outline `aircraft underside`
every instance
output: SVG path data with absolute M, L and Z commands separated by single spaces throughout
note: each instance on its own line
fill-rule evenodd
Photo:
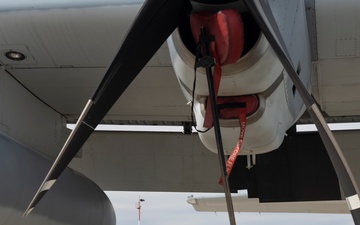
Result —
M 350 1 L 339 3 L 322 0 L 308 1 L 268 1 L 232 0 L 224 1 L 203 0 L 189 1 L 147 0 L 142 9 L 142 1 L 119 1 L 69 3 L 42 0 L 40 5 L 27 0 L 18 5 L 15 0 L 0 6 L 0 224 L 115 224 L 114 211 L 103 190 L 140 191 L 225 192 L 231 225 L 230 192 L 247 189 L 249 198 L 258 199 L 260 203 L 337 200 L 347 200 L 356 225 L 360 219 L 357 190 L 358 176 L 358 130 L 334 134 L 342 151 L 325 125 L 322 114 L 330 121 L 360 121 L 360 98 L 356 94 L 360 89 L 357 73 L 359 55 L 356 40 L 360 39 L 360 33 L 350 18 L 356 15 L 343 13 L 356 6 Z M 93 132 L 99 123 L 129 125 L 184 125 L 184 134 L 111 132 Z M 294 131 L 296 123 L 315 122 L 320 129 L 320 136 L 316 133 L 301 134 Z M 335 32 L 326 25 L 327 11 L 341 14 L 333 22 L 339 29 Z M 224 164 L 226 154 L 237 161 Z M 66 128 L 66 123 L 76 123 L 72 132 Z M 188 126 L 195 126 L 199 133 L 191 134 Z M 218 185 L 220 175 L 224 186 Z M 138 10 L 139 15 L 132 24 Z

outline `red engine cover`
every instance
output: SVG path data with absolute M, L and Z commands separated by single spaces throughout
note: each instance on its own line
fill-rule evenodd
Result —
M 246 106 L 246 115 L 249 116 L 254 113 L 255 113 L 258 108 L 259 104 L 259 102 L 257 96 L 253 95 L 248 95 L 246 96 L 218 97 L 217 99 L 217 103 L 219 110 L 219 118 L 224 119 L 237 119 L 239 116 L 238 108 L 234 107 L 235 108 L 231 107 L 231 104 L 235 105 L 240 103 L 244 103 Z M 228 104 L 230 107 L 225 108 L 221 109 L 222 108 L 218 106 L 220 106 L 223 104 Z
M 244 30 L 242 20 L 240 14 L 235 10 L 224 10 L 214 13 L 204 12 L 192 14 L 190 18 L 190 24 L 193 36 L 196 42 L 198 42 L 200 33 L 200 27 L 206 26 L 211 35 L 215 36 L 215 49 L 212 49 L 212 51 L 216 50 L 217 56 L 220 63 L 222 65 L 234 63 L 239 59 L 242 53 L 244 45 Z

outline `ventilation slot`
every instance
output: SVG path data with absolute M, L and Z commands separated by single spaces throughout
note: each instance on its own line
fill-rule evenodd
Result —
M 300 76 L 301 70 L 301 65 L 299 61 L 296 72 L 298 76 Z M 296 87 L 294 84 L 292 87 L 292 92 L 295 97 L 296 91 Z

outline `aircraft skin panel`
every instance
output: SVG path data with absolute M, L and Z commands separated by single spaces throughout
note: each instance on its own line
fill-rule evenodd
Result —
M 187 101 L 182 94 L 172 67 L 153 67 L 149 66 L 144 68 L 144 69 L 120 98 L 110 111 L 106 118 L 131 119 L 141 118 L 147 120 L 182 121 L 190 121 L 190 114 L 191 110 L 190 106 L 186 104 Z
M 142 191 L 171 191 L 218 192 L 222 191 L 222 186 L 217 184 L 220 175 L 217 156 L 204 147 L 196 134 L 190 135 L 163 133 L 123 132 L 95 132 L 90 138 L 88 142 L 84 145 L 81 158 L 74 158 L 70 164 L 72 168 L 84 174 L 94 181 L 104 190 Z
M 42 0 L 38 1 L 26 0 L 3 0 L 1 7 L 1 11 L 12 11 L 33 10 L 37 10 L 54 9 L 58 8 L 62 9 L 71 8 L 83 8 L 105 6 L 131 5 L 137 5 L 142 4 L 145 0 L 105 0 L 99 1 L 79 0 L 75 1 L 69 0 L 58 1 L 54 0 Z
M 360 56 L 359 48 L 357 48 L 357 42 L 360 36 L 360 31 L 358 28 L 360 17 L 358 13 L 360 8 L 360 5 L 358 1 L 350 0 L 345 0 L 340 2 L 335 0 L 316 0 L 315 2 L 318 39 L 318 55 L 319 59 L 328 59 L 351 58 Z
M 0 73 L 0 189 L 0 224 L 25 224 L 29 225 L 48 224 L 54 225 L 77 224 L 115 224 L 115 217 L 111 203 L 103 192 L 96 184 L 71 170 L 67 170 L 59 180 L 59 185 L 55 184 L 49 193 L 49 197 L 44 198 L 44 203 L 39 203 L 39 208 L 34 210 L 32 215 L 23 221 L 22 216 L 28 203 L 36 192 L 36 188 L 41 184 L 41 180 L 51 166 L 50 158 L 54 158 L 58 152 L 66 134 L 65 120 L 55 111 L 34 96 L 1 68 Z
M 347 132 L 340 132 L 335 134 L 337 139 L 337 140 L 342 148 L 347 161 L 350 166 L 357 183 L 358 187 L 360 184 L 360 167 L 358 161 L 360 157 L 360 153 L 359 148 L 360 144 L 359 135 L 359 131 L 349 131 Z
M 359 48 L 360 32 L 359 28 L 360 20 L 359 12 L 360 6 L 359 2 L 351 0 L 340 1 L 330 0 L 315 0 L 318 55 L 318 60 L 314 62 L 313 81 L 314 90 L 316 90 L 315 95 L 322 109 L 330 116 L 344 116 L 359 115 L 360 111 L 360 100 L 359 95 L 355 94 L 360 92 L 360 82 L 358 74 L 359 69 L 359 60 L 360 52 Z
M 3 48 L 16 48 L 18 46 L 23 46 L 28 49 L 34 61 L 33 63 L 24 63 L 4 61 L 3 64 L 11 64 L 13 68 L 26 67 L 36 68 L 49 67 L 107 67 L 118 49 L 125 34 L 136 14 L 140 6 L 136 6 L 119 6 L 107 7 L 85 8 L 51 9 L 38 11 L 34 10 L 3 12 L 0 13 L 1 25 L 1 34 L 0 43 Z
M 348 214 L 350 213 L 345 200 L 331 201 L 301 202 L 288 202 L 266 203 L 260 203 L 258 198 L 249 198 L 235 193 L 232 197 L 234 204 L 234 210 L 237 212 L 260 212 L 295 213 L 325 213 Z M 196 211 L 203 212 L 226 212 L 226 206 L 225 202 L 224 197 L 217 197 L 206 196 L 202 197 L 192 197 L 188 198 L 187 202 L 193 206 Z
M 0 131 L 14 138 L 20 142 L 25 144 L 33 149 L 40 152 L 50 158 L 55 158 L 67 134 L 67 130 L 64 126 L 66 122 L 64 118 L 58 113 L 35 97 L 12 77 L 2 69 L 0 69 Z
M 75 3 L 50 1 L 33 2 L 29 1 L 5 1 L 0 10 L 0 52 L 10 49 L 17 49 L 29 53 L 29 60 L 23 63 L 7 61 L 1 53 L 0 60 L 7 70 L 15 76 L 40 98 L 64 114 L 73 115 L 69 120 L 75 122 L 73 118 L 78 116 L 93 90 L 89 87 L 85 90 L 81 90 L 82 83 L 93 82 L 95 88 L 98 78 L 103 76 L 103 72 L 95 72 L 97 76 L 86 76 L 89 70 L 100 71 L 109 65 L 136 13 L 140 8 L 142 1 L 138 1 L 130 3 L 126 0 L 118 2 L 110 0 L 103 2 L 97 1 L 93 2 L 81 1 Z M 345 70 L 341 68 L 355 68 L 358 64 L 355 58 L 358 54 L 357 41 L 359 37 L 357 29 L 351 29 L 356 25 L 358 16 L 353 9 L 357 7 L 357 3 L 345 0 L 343 5 L 335 1 L 323 1 L 315 0 L 316 18 L 316 25 L 317 31 L 318 57 L 320 61 L 316 62 L 313 74 L 313 84 L 314 94 L 322 107 L 330 116 L 356 115 L 360 112 L 358 98 L 351 102 L 347 101 L 349 95 L 344 87 L 348 84 L 337 76 L 339 72 L 350 74 L 357 69 Z M 160 107 L 156 99 L 160 99 L 158 94 L 150 95 L 147 100 L 128 97 L 114 109 L 106 122 L 117 121 L 189 121 L 189 112 L 185 108 L 186 100 L 181 95 L 180 87 L 168 90 L 169 96 L 177 96 L 167 105 Z M 289 48 L 294 64 L 298 64 L 297 53 L 305 48 L 299 48 L 295 43 L 300 31 L 291 27 L 303 27 L 292 22 L 300 23 L 304 20 L 293 20 L 300 12 L 288 10 L 295 9 L 294 4 L 301 4 L 296 7 L 303 7 L 301 2 L 277 1 L 271 3 L 271 7 L 280 12 L 275 15 L 286 43 Z M 40 90 L 36 88 L 38 82 L 24 77 L 44 75 L 42 81 L 50 90 L 54 90 L 51 82 L 45 81 L 56 73 L 65 82 L 72 83 L 74 87 L 78 87 L 80 91 L 68 91 L 65 86 L 60 88 L 55 92 Z M 160 70 L 164 67 L 172 67 L 166 43 L 147 65 L 151 67 L 156 67 Z M 339 84 L 335 90 L 328 86 L 323 87 L 321 83 L 327 81 L 329 72 L 334 74 L 335 81 Z M 141 111 L 137 108 L 127 111 L 121 111 L 125 104 L 136 101 L 139 106 L 149 104 Z M 155 83 L 165 85 L 160 88 L 165 88 L 166 82 L 159 78 L 154 78 Z M 74 76 L 68 78 L 68 74 L 82 73 L 80 81 Z M 335 24 L 343 29 L 330 29 L 327 23 Z M 354 81 L 350 81 L 353 90 L 359 90 L 359 86 Z M 39 75 L 28 71 L 34 68 L 39 69 Z M 142 77 L 151 76 L 152 72 L 147 70 Z M 297 105 L 300 100 L 297 96 L 294 101 L 288 101 Z M 341 20 L 331 16 L 336 8 L 336 13 Z M 157 115 L 167 110 L 170 116 Z M 334 100 L 330 95 L 334 92 L 339 93 Z M 149 93 L 153 93 L 151 86 L 153 82 L 149 82 Z M 307 71 L 305 64 L 301 66 L 303 72 Z M 64 93 L 64 99 L 60 99 L 59 92 Z M 134 87 L 134 92 L 137 93 L 138 88 Z M 336 61 L 323 61 L 332 59 Z M 334 69 L 335 64 L 340 65 Z M 347 9 L 351 9 L 347 14 Z
M 8 71 L 19 80 L 37 96 L 40 96 L 42 100 L 50 104 L 54 109 L 60 109 L 62 113 L 73 115 L 77 115 L 86 103 L 86 96 L 90 96 L 93 92 L 96 86 L 97 86 L 106 70 L 105 68 L 43 68 L 39 69 L 18 69 Z
M 0 10 L 0 52 L 4 52 L 10 49 L 28 53 L 28 58 L 23 62 L 15 62 L 6 59 L 4 55 L 0 53 L 0 62 L 5 65 L 5 69 L 42 100 L 63 114 L 68 116 L 67 121 L 75 122 L 87 100 L 93 93 L 105 73 L 107 68 L 119 47 L 141 4 L 121 4 L 109 7 L 105 1 L 104 6 L 90 7 L 80 7 L 56 8 L 52 9 L 13 11 L 9 12 Z M 109 123 L 119 121 L 179 121 L 189 121 L 190 109 L 186 105 L 186 101 L 182 95 L 172 68 L 167 46 L 164 44 L 129 88 L 109 113 L 104 120 Z
M 25 218 L 21 218 L 25 209 L 32 196 L 36 191 L 37 186 L 39 185 L 51 165 L 51 161 L 40 155 L 33 150 L 24 146 L 0 133 L 0 178 L 1 182 L 0 191 L 0 224 L 6 225 L 9 224 L 44 225 L 85 225 L 92 224 L 115 225 L 115 215 L 114 210 L 110 201 L 102 190 L 95 183 L 81 175 L 68 169 L 62 175 L 37 208 L 33 210 L 31 214 Z
M 133 191 L 165 191 L 198 192 L 222 192 L 222 188 L 218 183 L 219 176 L 217 155 L 207 150 L 200 141 L 196 134 L 191 135 L 136 132 L 95 132 L 84 146 L 82 152 L 82 157 L 74 158 L 70 165 L 74 169 L 84 174 L 94 181 L 104 190 Z M 359 131 L 347 131 L 345 132 L 336 132 L 335 135 L 353 172 L 355 177 L 360 177 L 359 167 L 356 159 L 360 158 L 360 153 L 357 149 L 360 143 Z M 293 155 L 298 167 L 297 171 L 310 172 L 312 170 L 307 166 L 309 161 L 317 165 L 318 153 L 312 154 L 312 149 L 317 147 L 310 147 L 303 151 L 297 155 Z M 303 186 L 296 187 L 305 193 L 315 191 L 306 184 L 298 180 Z M 256 164 L 251 170 L 245 169 L 248 165 L 245 160 L 239 160 L 240 166 L 251 174 L 256 168 Z M 297 180 L 298 175 L 293 174 L 292 179 Z M 277 178 L 279 174 L 268 172 Z M 318 144 L 322 145 L 320 140 L 316 139 Z M 302 143 L 306 147 L 306 139 Z M 274 154 L 280 154 L 275 149 Z M 280 182 L 290 182 L 285 179 Z M 284 155 L 284 160 L 289 156 Z M 302 174 L 302 179 L 307 176 Z M 292 150 L 291 144 L 288 150 Z M 301 169 L 302 165 L 307 168 Z M 297 134 L 306 136 L 308 134 Z M 287 143 L 297 144 L 289 141 Z M 245 175 L 240 171 L 240 175 Z M 326 182 L 325 177 L 322 181 Z M 360 184 L 360 180 L 356 181 Z
M 360 61 L 357 57 L 352 59 L 335 59 L 321 60 L 315 63 L 316 82 L 315 84 L 319 92 L 319 103 L 324 111 L 328 113 L 331 116 L 345 116 L 360 115 L 360 98 L 357 94 L 360 90 L 360 82 L 358 74 Z M 339 79 L 339 74 L 341 74 L 341 79 Z

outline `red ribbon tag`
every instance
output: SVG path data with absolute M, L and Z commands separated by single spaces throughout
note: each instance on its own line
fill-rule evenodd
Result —
M 240 131 L 240 135 L 237 143 L 231 154 L 227 160 L 226 163 L 226 172 L 227 176 L 229 176 L 235 163 L 237 157 L 240 151 L 241 146 L 243 141 L 244 136 L 246 127 L 246 108 L 244 107 L 245 108 L 240 108 L 238 109 L 239 115 Z M 223 181 L 222 177 L 220 177 L 219 182 L 220 185 L 223 185 Z

